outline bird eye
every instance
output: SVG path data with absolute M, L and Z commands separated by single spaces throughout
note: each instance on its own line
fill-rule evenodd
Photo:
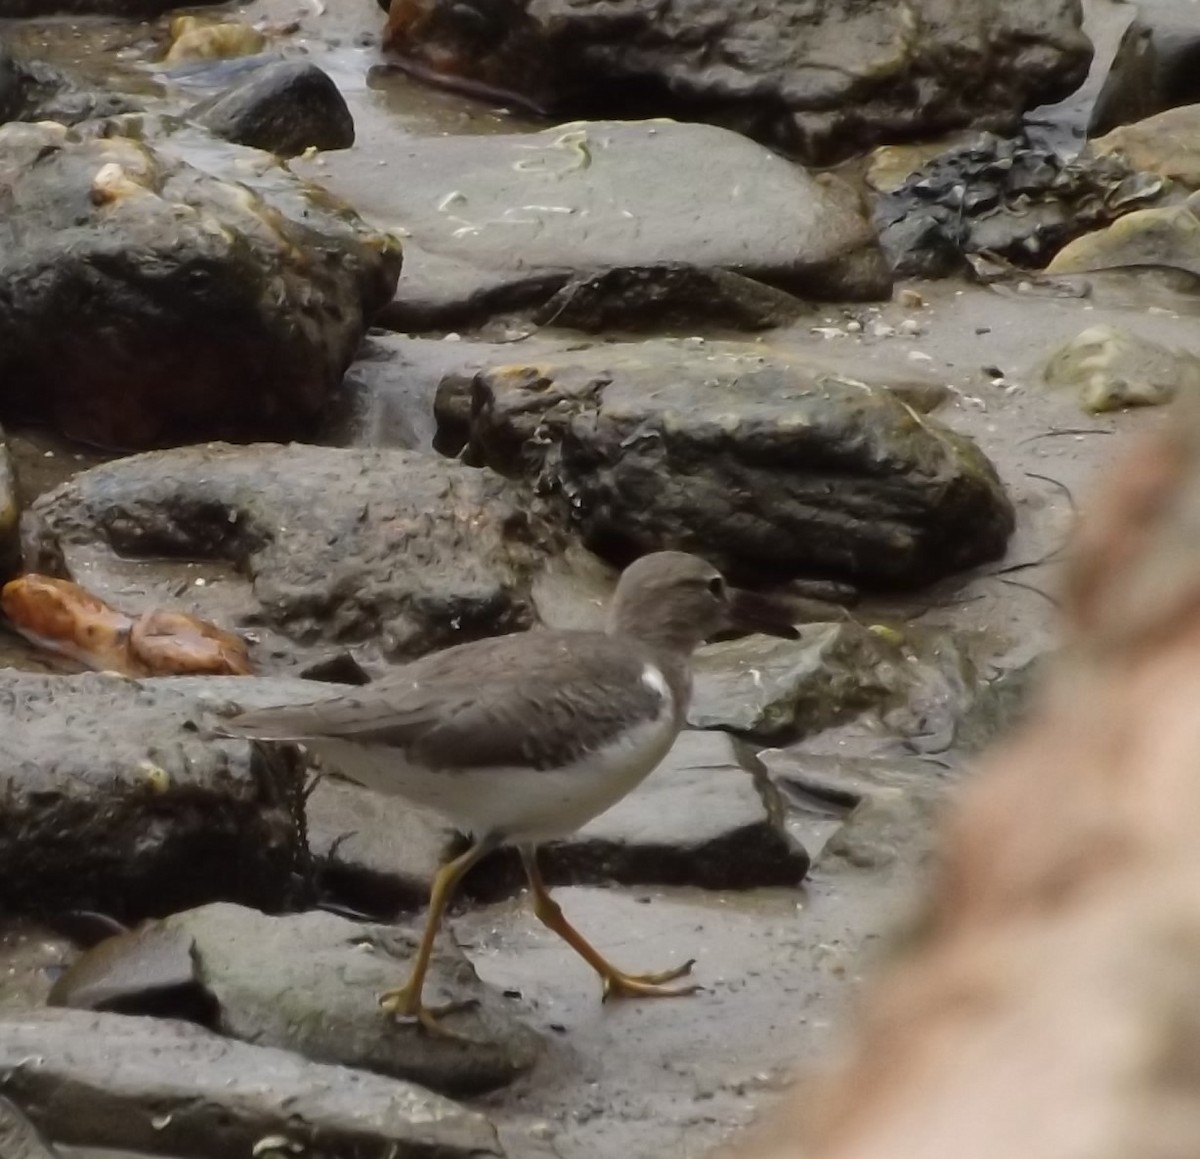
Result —
M 715 576 L 709 581 L 707 586 L 710 593 L 714 596 L 720 598 L 724 597 L 726 590 L 726 585 L 724 579 L 720 576 Z

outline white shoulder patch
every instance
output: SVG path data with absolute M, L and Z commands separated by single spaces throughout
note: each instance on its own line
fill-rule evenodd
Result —
M 656 693 L 664 701 L 671 699 L 671 692 L 663 674 L 656 666 L 648 663 L 644 666 L 641 678 L 643 685 Z

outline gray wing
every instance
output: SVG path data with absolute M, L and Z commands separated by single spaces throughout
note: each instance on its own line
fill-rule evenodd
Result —
M 642 680 L 646 659 L 627 645 L 598 634 L 536 632 L 462 645 L 420 660 L 350 694 L 308 703 L 255 710 L 222 722 L 226 734 L 263 739 L 302 741 L 333 737 L 401 749 L 423 764 L 445 769 L 501 767 L 518 763 L 544 768 L 567 762 L 612 740 L 626 726 L 660 717 L 665 707 L 663 692 Z

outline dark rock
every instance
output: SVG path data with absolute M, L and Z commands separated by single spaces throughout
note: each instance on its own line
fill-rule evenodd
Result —
M 69 125 L 94 117 L 106 117 L 131 111 L 139 107 L 129 97 L 113 92 L 102 92 L 86 89 L 57 69 L 43 63 L 18 58 L 0 41 L 0 122 L 52 120 Z M 0 17 L 6 15 L 5 0 L 0 0 Z
M 400 140 L 383 159 L 354 150 L 323 156 L 320 165 L 299 159 L 292 166 L 381 220 L 402 221 L 411 239 L 397 299 L 385 316 L 389 324 L 416 330 L 421 324 L 462 325 L 498 310 L 543 304 L 574 275 L 590 275 L 609 270 L 684 265 L 703 271 L 729 271 L 803 297 L 823 300 L 888 297 L 892 281 L 856 193 L 842 182 L 818 178 L 734 133 L 706 125 L 665 122 L 580 122 L 530 134 L 457 135 Z
M 410 1084 L 359 1071 L 307 1061 L 290 1052 L 232 1041 L 193 1025 L 165 1020 L 67 1010 L 0 1014 L 0 1088 L 56 1143 L 192 1156 L 248 1156 L 268 1136 L 281 1136 L 281 1152 L 296 1147 L 312 1155 L 377 1159 L 401 1155 L 419 1159 L 481 1159 L 503 1155 L 493 1129 L 484 1117 Z
M 2 430 L 0 430 L 0 586 L 20 570 L 21 554 L 19 527 L 20 507 L 15 468 Z
M 297 896 L 292 874 L 304 867 L 299 770 L 285 750 L 273 752 L 241 742 L 212 743 L 199 734 L 203 697 L 236 691 L 242 697 L 257 687 L 269 695 L 272 683 L 213 677 L 135 681 L 110 675 L 44 676 L 0 670 L 0 798 L 0 898 L 5 909 L 83 908 L 132 918 L 226 897 L 274 909 Z
M 122 134 L 136 132 L 134 120 L 122 124 L 90 123 L 87 136 L 47 123 L 0 126 L 0 183 L 7 197 L 0 233 L 0 414 L 53 423 L 74 439 L 128 449 L 210 438 L 286 437 L 310 428 L 339 384 L 373 312 L 391 299 L 401 260 L 395 241 L 370 232 L 350 211 L 307 202 L 311 189 L 277 169 L 269 181 L 277 192 L 268 203 L 244 186 L 211 176 L 162 148 Z
M 1105 80 L 1092 109 L 1088 124 L 1088 136 L 1102 135 L 1121 125 L 1128 124 L 1174 107 L 1200 101 L 1200 31 L 1190 6 L 1139 0 L 1134 20 L 1127 26 Z
M 982 134 L 927 161 L 897 187 L 884 193 L 876 204 L 875 220 L 883 247 L 896 273 L 908 276 L 938 276 L 964 269 L 968 254 L 998 254 L 1021 266 L 1041 266 L 1068 241 L 1155 201 L 1165 188 L 1161 178 L 1135 171 L 1117 157 L 1082 156 L 1065 159 L 1049 148 L 1034 145 L 1026 138 L 1002 139 L 991 134 Z
M 311 147 L 324 151 L 349 148 L 355 141 L 354 119 L 335 82 L 322 70 L 308 61 L 285 61 L 264 66 L 230 91 L 197 105 L 186 114 L 220 138 L 288 157 L 299 155 Z
M 314 912 L 274 918 L 238 906 L 218 904 L 176 915 L 91 950 L 73 969 L 72 974 L 90 972 L 118 980 L 103 987 L 61 987 L 71 1006 L 94 1008 L 117 985 L 125 1013 L 162 1013 L 158 971 L 144 969 L 145 957 L 159 958 L 159 951 L 145 945 L 173 939 L 189 949 L 187 984 L 199 988 L 213 1005 L 216 1029 L 232 1037 L 260 1045 L 288 1049 L 318 1062 L 335 1063 L 405 1079 L 448 1094 L 475 1094 L 507 1084 L 531 1067 L 539 1054 L 539 1037 L 516 1022 L 499 994 L 482 985 L 460 950 L 444 938 L 435 954 L 426 989 L 430 1001 L 470 1001 L 468 1008 L 447 1015 L 445 1025 L 467 1041 L 429 1036 L 415 1023 L 400 1023 L 379 1009 L 377 994 L 404 981 L 420 931 L 356 923 L 328 913 Z M 91 960 L 100 958 L 103 965 L 90 967 Z
M 1014 523 L 1013 511 L 993 468 L 974 443 L 903 405 L 890 391 L 798 362 L 771 360 L 756 347 L 711 348 L 689 341 L 608 346 L 483 370 L 474 379 L 468 415 L 469 458 L 511 476 L 532 477 L 556 496 L 593 551 L 620 563 L 639 553 L 666 547 L 697 551 L 733 573 L 779 578 L 806 572 L 856 580 L 872 587 L 915 584 L 1002 555 Z M 438 416 L 448 433 L 461 430 L 464 406 L 458 380 L 450 379 L 438 398 Z
M 260 669 L 305 665 L 328 655 L 329 645 L 358 642 L 389 659 L 410 659 L 451 643 L 526 628 L 535 621 L 529 594 L 531 576 L 545 559 L 554 539 L 533 513 L 524 487 L 434 455 L 293 445 L 236 447 L 213 445 L 130 457 L 83 473 L 34 502 L 25 525 L 32 568 L 69 575 L 85 567 L 88 587 L 103 595 L 129 583 L 119 557 L 226 560 L 240 577 L 198 588 L 188 584 L 183 602 L 174 593 L 173 575 L 155 592 L 147 575 L 139 574 L 139 599 L 154 607 L 167 602 L 208 618 L 229 603 L 229 587 L 238 587 L 240 614 L 263 636 L 254 656 Z
M 667 265 L 616 269 L 573 278 L 532 315 L 538 325 L 552 324 L 593 333 L 611 329 L 631 331 L 685 329 L 709 324 L 736 330 L 756 330 L 786 325 L 809 308 L 796 297 L 726 270 L 700 270 L 689 266 Z
M 770 787 L 757 785 L 753 776 L 737 762 L 729 738 L 718 734 L 684 731 L 669 755 L 638 789 L 571 837 L 542 847 L 541 861 L 548 878 L 561 883 L 620 882 L 627 884 L 685 884 L 710 889 L 740 889 L 772 885 L 795 885 L 804 879 L 810 862 L 806 850 L 785 831 L 780 804 L 769 797 Z
M 45 1141 L 34 1126 L 15 1104 L 0 1096 L 0 1154 L 6 1159 L 58 1159 L 58 1154 Z
M 391 6 L 384 47 L 412 70 L 440 76 L 449 85 L 461 77 L 494 93 L 513 92 L 537 109 L 580 113 L 621 108 L 688 119 L 715 118 L 822 163 L 860 151 L 881 140 L 936 134 L 955 127 L 982 123 L 1014 125 L 1024 109 L 1067 95 L 1084 79 L 1092 55 L 1077 0 L 1008 0 L 982 9 L 919 0 L 901 8 L 885 0 L 848 5 L 836 2 L 762 5 L 751 0 L 681 0 L 667 8 L 648 0 L 616 0 L 599 8 L 563 0 L 504 0 L 484 6 L 448 0 L 415 0 Z

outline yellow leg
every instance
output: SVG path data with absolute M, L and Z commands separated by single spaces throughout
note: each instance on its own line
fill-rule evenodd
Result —
M 692 959 L 675 968 L 647 974 L 628 974 L 609 963 L 566 919 L 560 907 L 550 894 L 538 868 L 535 848 L 529 847 L 519 850 L 532 893 L 535 914 L 542 923 L 561 937 L 600 975 L 603 985 L 603 1000 L 613 997 L 673 997 L 686 995 L 702 989 L 697 983 L 671 988 L 662 984 L 689 974 L 696 960 Z
M 486 838 L 475 843 L 468 850 L 439 869 L 433 880 L 426 923 L 413 966 L 407 981 L 398 988 L 384 992 L 379 998 L 380 1006 L 390 1014 L 416 1019 L 428 1032 L 444 1037 L 457 1037 L 442 1027 L 436 1020 L 443 1015 L 471 1005 L 472 1001 L 453 1002 L 434 1007 L 425 1006 L 421 1000 L 424 982 L 431 958 L 436 935 L 446 908 L 456 888 L 469 869 L 495 847 L 496 841 Z

